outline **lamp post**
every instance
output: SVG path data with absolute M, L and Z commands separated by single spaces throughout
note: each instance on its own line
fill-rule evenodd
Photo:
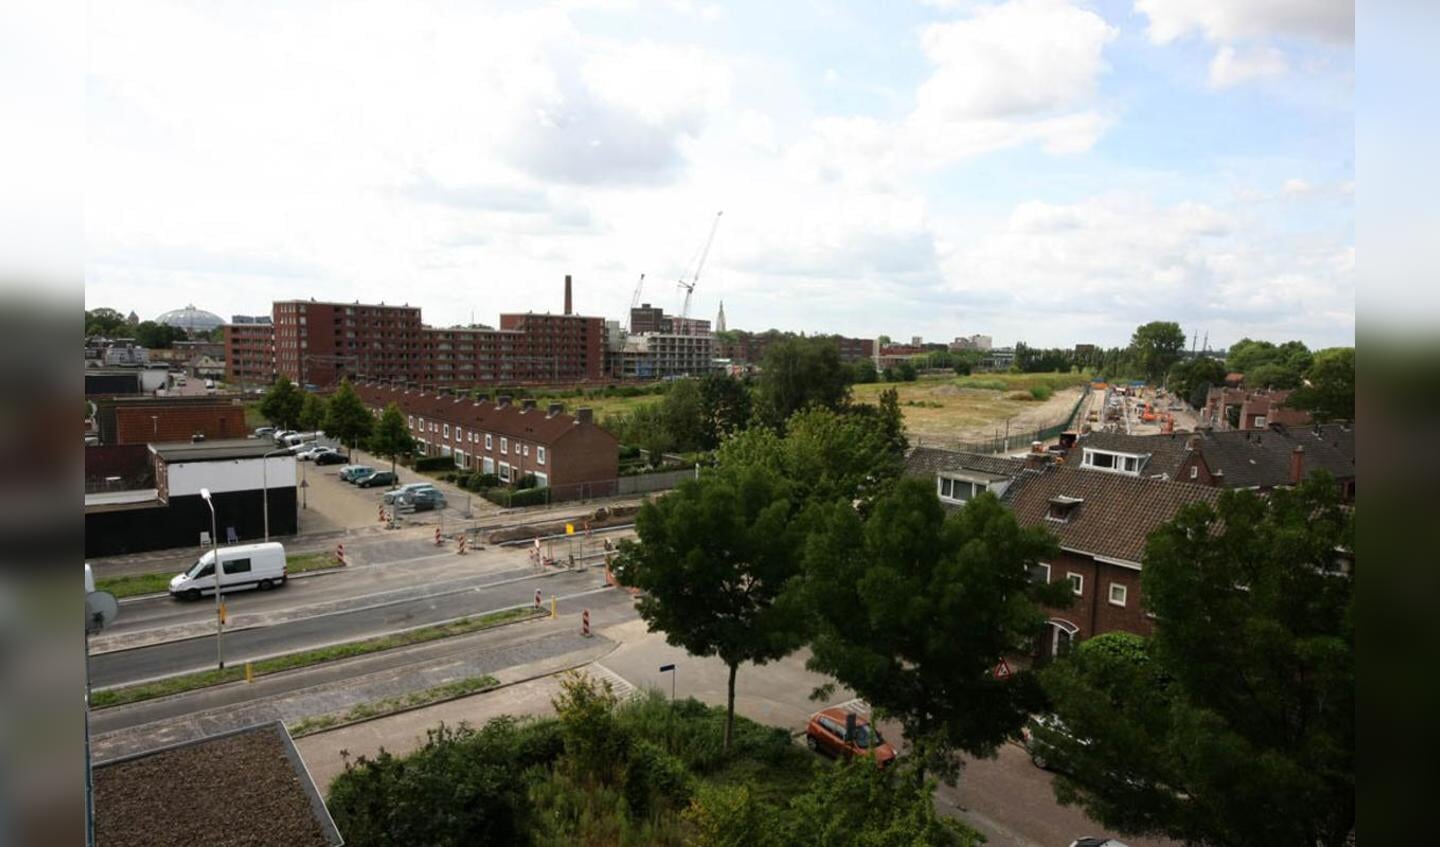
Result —
M 276 450 L 268 452 L 262 456 L 262 485 L 264 541 L 269 542 L 268 505 L 268 457 L 289 452 L 289 448 L 279 448 Z
M 217 658 L 218 668 L 223 670 L 224 666 L 223 656 L 221 604 L 221 579 L 222 569 L 218 554 L 218 538 L 216 530 L 216 514 L 212 498 L 208 488 L 202 488 L 199 493 L 210 509 L 212 521 L 212 572 L 215 582 L 215 602 L 217 633 Z

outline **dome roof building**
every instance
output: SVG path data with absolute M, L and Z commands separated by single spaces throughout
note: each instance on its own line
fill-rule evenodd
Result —
M 165 312 L 156 318 L 156 322 L 183 329 L 190 333 L 209 332 L 222 325 L 224 321 L 218 316 L 205 310 L 196 308 L 192 303 L 183 308 Z

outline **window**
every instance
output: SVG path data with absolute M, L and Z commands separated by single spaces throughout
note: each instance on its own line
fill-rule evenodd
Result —
M 1051 575 L 1051 566 L 1046 563 L 1038 563 L 1030 567 L 1030 576 L 1033 581 L 1042 584 L 1049 584 Z
M 543 488 L 548 487 L 548 474 L 542 472 L 538 472 L 534 474 L 536 481 L 536 488 Z
M 1112 454 L 1086 451 L 1086 463 L 1096 468 L 1109 469 L 1113 469 L 1116 456 Z
M 985 485 L 968 481 L 941 477 L 938 481 L 939 488 L 938 492 L 941 499 L 953 502 L 963 502 L 967 501 L 977 494 L 985 490 Z
M 1046 519 L 1058 522 L 1068 522 L 1072 517 L 1076 508 L 1083 500 L 1079 498 L 1060 495 L 1050 499 Z
M 223 570 L 224 574 L 228 575 L 246 573 L 251 572 L 251 560 L 247 558 L 227 561 L 222 561 Z
M 1191 466 L 1190 470 L 1189 477 L 1192 480 L 1198 479 L 1198 473 L 1199 469 L 1198 466 Z
M 546 458 L 546 448 L 543 446 L 537 446 L 537 463 L 541 465 L 545 464 Z
M 499 476 L 502 481 L 510 482 L 510 465 L 504 461 L 499 464 Z
M 443 424 L 443 437 L 448 438 L 450 437 L 450 426 L 447 424 Z
M 492 435 L 487 433 L 484 437 L 484 445 L 486 450 L 493 450 Z
M 1137 459 L 1134 457 L 1124 457 L 1124 471 L 1131 473 L 1137 473 Z
M 466 460 L 466 454 L 460 450 L 456 450 L 454 453 L 455 466 L 462 469 L 467 467 Z
M 1082 575 L 1071 572 L 1067 572 L 1067 579 L 1071 584 L 1073 594 L 1077 596 L 1083 595 L 1083 591 L 1084 579 Z
M 407 416 L 407 424 L 409 428 L 414 429 L 415 427 L 415 419 L 413 415 L 409 415 L 411 416 Z
M 1113 605 L 1124 607 L 1127 602 L 1128 589 L 1126 585 L 1115 582 L 1111 582 L 1109 588 L 1109 602 Z
M 1263 429 L 1267 426 L 1266 416 L 1260 415 L 1255 417 L 1254 422 L 1254 428 L 1259 429 Z
M 524 443 L 523 448 L 523 455 L 528 458 L 529 455 L 529 445 Z
M 495 463 L 493 459 L 485 456 L 482 460 L 482 472 L 486 474 L 495 474 Z
M 500 442 L 500 452 L 503 454 L 508 454 L 508 438 L 505 437 L 501 437 Z

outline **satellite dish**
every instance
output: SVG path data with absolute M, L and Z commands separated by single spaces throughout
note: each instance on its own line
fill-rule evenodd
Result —
M 92 591 L 86 595 L 86 631 L 91 633 L 100 631 L 116 619 L 119 609 L 117 600 L 111 592 L 101 591 Z

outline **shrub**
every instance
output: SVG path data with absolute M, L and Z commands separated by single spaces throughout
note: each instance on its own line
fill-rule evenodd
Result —
M 544 504 L 548 502 L 550 494 L 548 487 L 512 490 L 502 487 L 484 489 L 482 494 L 485 498 L 503 507 L 514 508 Z
M 454 468 L 454 458 L 447 456 L 427 456 L 418 458 L 414 462 L 414 469 L 419 472 L 430 471 L 436 471 Z
M 518 490 L 524 490 L 536 487 L 538 481 L 534 474 L 527 473 L 516 483 L 515 488 Z
M 1049 385 L 1043 384 L 1035 385 L 1030 388 L 1030 394 L 1033 399 L 1039 401 L 1045 401 L 1051 398 L 1053 394 L 1053 390 Z

